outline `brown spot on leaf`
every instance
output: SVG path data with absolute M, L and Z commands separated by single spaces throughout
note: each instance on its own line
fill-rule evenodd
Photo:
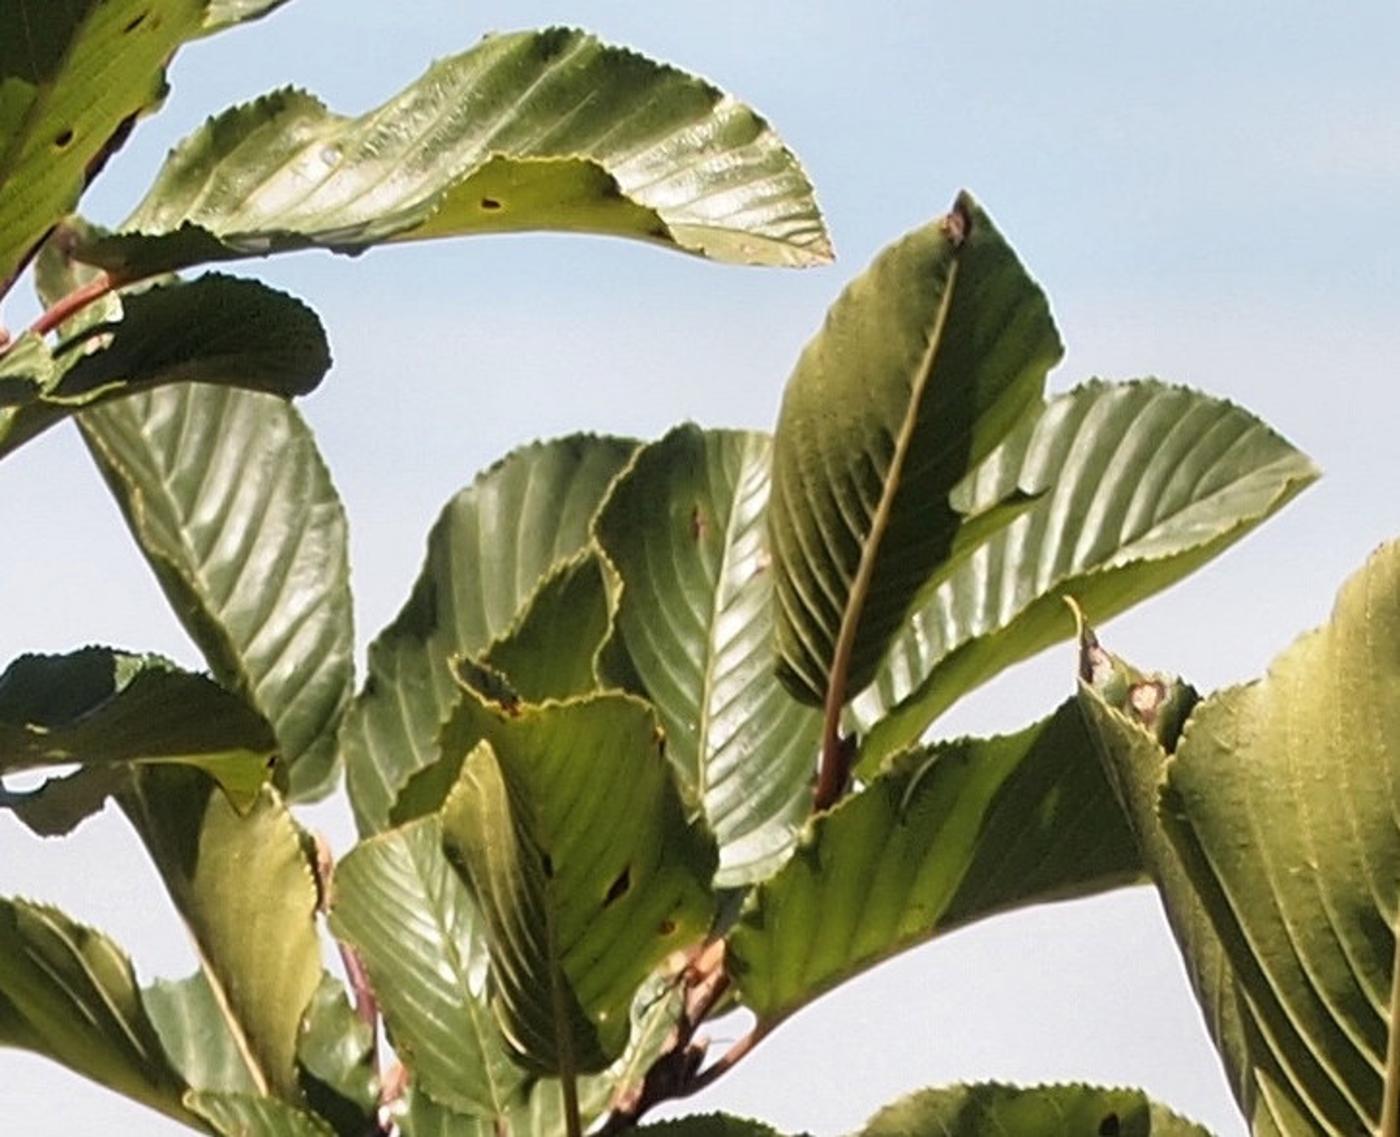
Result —
M 658 927 L 658 934 L 663 937 L 672 935 L 676 929 L 676 924 L 674 920 L 667 919 L 662 921 Z
M 551 879 L 555 876 L 552 858 L 546 853 L 541 853 L 541 866 L 545 877 Z
M 698 503 L 692 510 L 690 524 L 692 539 L 698 542 L 707 535 L 709 526 L 708 518 Z
M 960 196 L 948 214 L 942 219 L 941 226 L 944 234 L 955 249 L 962 246 L 972 231 L 972 219 L 965 200 Z
M 1135 715 L 1143 725 L 1150 727 L 1154 724 L 1162 705 L 1166 698 L 1166 690 L 1164 684 L 1156 680 L 1150 680 L 1133 685 L 1129 692 L 1129 703 Z

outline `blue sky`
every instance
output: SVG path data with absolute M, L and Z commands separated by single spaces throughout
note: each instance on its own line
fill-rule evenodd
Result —
M 573 23 L 704 74 L 764 112 L 807 164 L 840 254 L 835 267 L 798 273 L 726 269 L 639 245 L 579 238 L 509 237 L 376 251 L 353 261 L 316 253 L 236 266 L 307 298 L 325 319 L 338 362 L 322 389 L 305 402 L 350 513 L 361 643 L 393 616 L 417 570 L 425 531 L 443 501 L 480 467 L 524 440 L 585 427 L 652 437 L 683 417 L 711 425 L 769 426 L 791 362 L 840 288 L 883 244 L 943 211 L 962 186 L 979 196 L 1048 293 L 1070 353 L 1051 384 L 1154 373 L 1246 404 L 1321 462 L 1327 477 L 1265 529 L 1188 583 L 1111 626 L 1106 639 L 1125 654 L 1212 686 L 1245 679 L 1328 609 L 1336 586 L 1376 543 L 1400 533 L 1396 425 L 1400 420 L 1400 10 L 1390 3 L 1042 3 L 552 2 L 297 0 L 265 22 L 187 49 L 176 62 L 167 110 L 142 126 L 84 206 L 97 219 L 115 223 L 136 200 L 168 147 L 212 111 L 291 81 L 356 114 L 490 29 Z M 1141 891 L 1019 915 L 951 936 L 849 986 L 782 1029 L 695 1108 L 730 1108 L 824 1135 L 851 1129 L 885 1099 L 927 1084 L 980 1077 L 1135 1082 L 1227 1135 L 1241 1134 L 1152 895 Z M 99 640 L 194 659 L 70 432 L 53 432 L 0 467 L 0 531 L 12 535 L 0 559 L 0 658 Z M 0 890 L 54 898 L 129 944 L 145 975 L 183 973 L 192 965 L 150 874 L 116 819 L 104 815 L 66 846 L 40 845 L 0 819 Z M 165 1132 L 161 1122 L 26 1056 L 0 1053 L 0 1117 L 28 1134 Z M 948 719 L 948 731 L 1018 727 L 1053 706 L 1070 687 L 1068 649 L 1028 665 Z M 323 809 L 317 818 L 346 840 L 343 818 Z

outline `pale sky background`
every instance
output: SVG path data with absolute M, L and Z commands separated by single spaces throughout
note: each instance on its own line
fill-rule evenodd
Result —
M 514 444 L 583 427 L 653 437 L 684 417 L 715 426 L 769 427 L 791 363 L 841 287 L 885 243 L 945 210 L 961 186 L 978 195 L 1048 293 L 1070 353 L 1051 383 L 1153 374 L 1243 402 L 1316 458 L 1326 479 L 1208 571 L 1110 626 L 1105 639 L 1123 654 L 1210 687 L 1255 675 L 1300 630 L 1324 618 L 1336 587 L 1376 543 L 1400 533 L 1400 269 L 1400 6 L 1390 2 L 1013 3 L 609 0 L 558 2 L 298 0 L 266 21 L 187 49 L 175 63 L 166 111 L 143 125 L 85 204 L 90 215 L 112 224 L 137 200 L 168 146 L 222 106 L 295 81 L 343 112 L 360 113 L 487 30 L 574 23 L 705 75 L 765 113 L 808 166 L 840 253 L 837 266 L 803 273 L 721 268 L 637 244 L 547 236 L 480 239 L 373 252 L 355 261 L 319 253 L 232 266 L 301 295 L 324 317 L 336 368 L 304 406 L 350 512 L 358 637 L 362 646 L 397 611 L 419 566 L 426 529 L 447 497 Z M 828 996 L 780 1030 L 691 1109 L 729 1109 L 823 1136 L 852 1130 L 883 1102 L 920 1087 L 960 1080 L 1085 1080 L 1139 1085 L 1227 1137 L 1243 1134 L 1152 892 L 1139 890 L 994 920 L 917 950 Z M 0 664 L 25 650 L 63 651 L 94 641 L 196 660 L 71 429 L 62 428 L 0 464 Z M 145 978 L 188 974 L 193 957 L 134 840 L 111 810 L 65 842 L 42 843 L 0 817 L 0 891 L 54 900 L 125 944 Z M 158 1135 L 185 1131 L 40 1059 L 0 1050 L 0 1130 L 33 1137 Z M 1016 728 L 1047 712 L 1072 690 L 1073 652 L 1066 646 L 1021 669 L 944 720 L 946 733 Z M 339 807 L 313 812 L 344 851 L 351 829 Z M 19 325 L 32 311 L 13 300 L 4 314 Z

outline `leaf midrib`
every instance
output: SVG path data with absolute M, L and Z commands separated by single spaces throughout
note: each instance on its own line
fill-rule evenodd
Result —
M 201 968 L 220 1014 L 228 1028 L 235 1047 L 256 1088 L 263 1097 L 271 1093 L 269 1078 L 255 1054 L 251 1042 L 240 1020 L 233 1010 L 229 995 L 199 936 L 186 918 L 184 921 Z M 165 878 L 173 899 L 176 892 L 184 895 L 186 903 L 176 903 L 182 912 L 193 898 L 186 886 L 186 880 L 182 877 L 174 880 Z M 150 816 L 152 812 L 145 790 L 139 779 L 133 779 L 130 784 L 130 791 L 139 803 L 143 814 Z
M 912 446 L 918 414 L 940 350 L 959 275 L 961 260 L 956 247 L 930 335 L 896 440 L 895 450 L 871 524 L 871 531 L 862 548 L 861 556 L 843 614 L 834 651 L 824 708 L 823 755 L 834 754 L 838 746 L 842 710 L 845 704 L 850 665 L 860 621 L 873 578 L 882 540 L 892 517 L 894 500 L 901 484 L 903 468 Z

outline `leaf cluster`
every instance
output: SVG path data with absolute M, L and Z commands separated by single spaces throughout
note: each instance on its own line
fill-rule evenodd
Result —
M 113 800 L 149 853 L 199 952 L 195 976 L 142 986 L 118 945 L 43 903 L 0 899 L 0 1044 L 33 1050 L 200 1131 L 234 1137 L 540 1135 L 627 1130 L 657 1103 L 704 1089 L 807 1003 L 899 952 L 1010 909 L 1151 880 L 1159 888 L 1245 1113 L 1258 1134 L 1396 1132 L 1400 1074 L 1392 1005 L 1396 840 L 1387 759 L 1398 559 L 1385 549 L 1344 592 L 1332 625 L 1290 650 L 1264 683 L 1207 698 L 1110 657 L 1087 629 L 1172 584 L 1241 539 L 1317 477 L 1312 462 L 1244 409 L 1153 377 L 1046 390 L 1063 348 L 1044 293 L 974 197 L 891 244 L 846 288 L 794 366 L 772 433 L 682 425 L 653 441 L 580 434 L 521 446 L 446 502 L 401 612 L 369 645 L 366 678 L 355 684 L 346 516 L 310 428 L 293 405 L 331 366 L 324 329 L 307 305 L 247 278 L 176 275 L 213 261 L 530 229 L 619 235 L 722 261 L 792 267 L 828 261 L 831 244 L 802 167 L 760 116 L 706 82 L 568 28 L 492 35 L 358 117 L 289 88 L 217 114 L 174 150 L 127 221 L 106 232 L 72 214 L 86 184 L 164 92 L 168 58 L 185 43 L 279 7 L 268 0 L 0 0 L 0 26 L 31 29 L 0 49 L 0 296 L 31 263 L 45 315 L 0 350 L 0 457 L 70 418 L 209 674 L 190 674 L 155 656 L 98 647 L 18 658 L 0 676 L 0 779 L 0 805 L 38 834 L 61 835 Z M 862 1134 L 1200 1134 L 1136 1090 L 985 1085 L 924 1091 L 878 1114 Z M 938 738 L 937 720 L 970 691 L 1075 631 L 1065 600 L 1081 614 L 1079 694 L 1004 737 Z M 361 841 L 337 864 L 292 809 L 332 792 L 343 776 Z M 647 1127 L 690 1137 L 772 1133 L 755 1121 L 703 1115 Z M 739 1007 L 754 1025 L 726 1055 L 710 1056 L 697 1033 L 708 1019 Z M 104 98 L 88 99 L 93 59 L 106 60 Z

